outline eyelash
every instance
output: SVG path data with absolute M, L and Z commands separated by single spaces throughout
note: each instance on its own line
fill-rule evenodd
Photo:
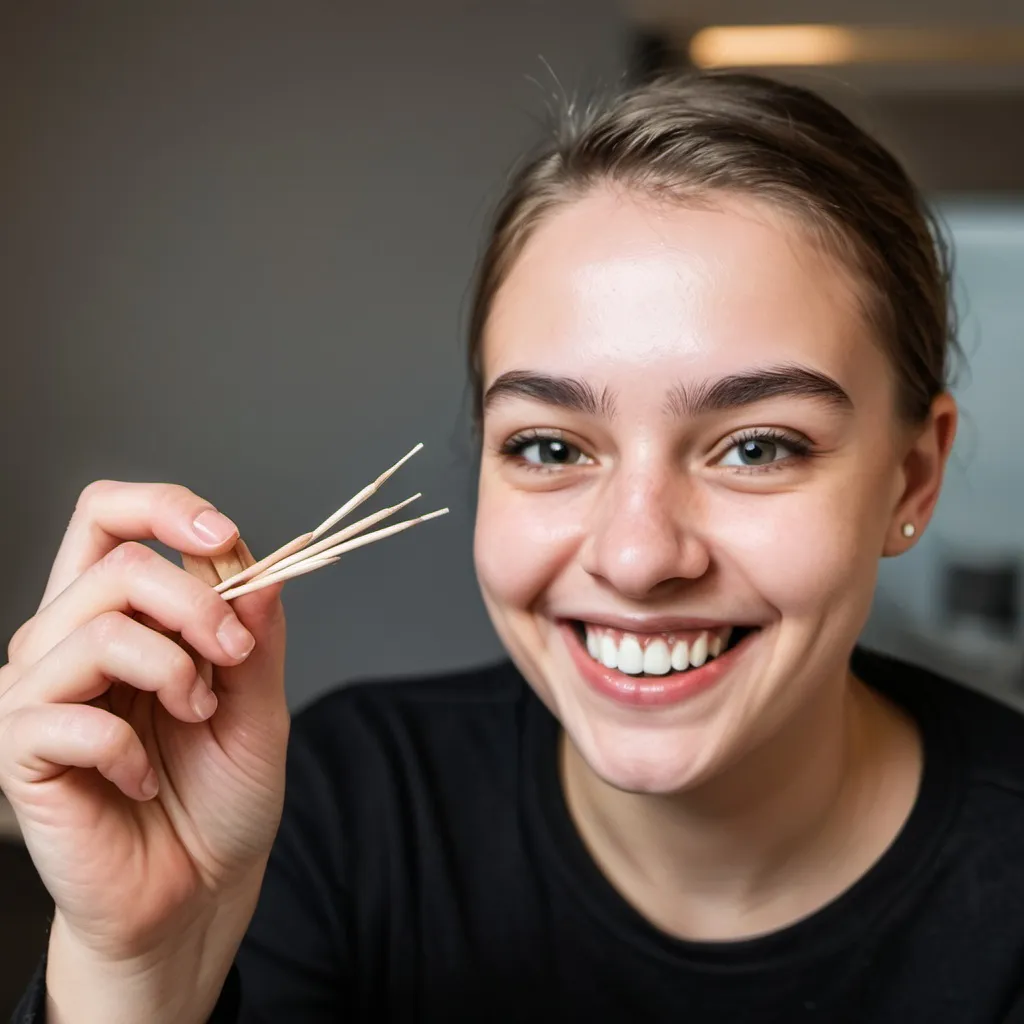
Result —
M 542 464 L 528 462 L 522 459 L 522 453 L 529 447 L 539 441 L 561 441 L 578 449 L 584 454 L 581 448 L 566 441 L 558 431 L 528 430 L 513 435 L 500 446 L 499 454 L 511 460 L 516 460 L 521 468 L 531 471 L 547 472 L 558 471 L 567 467 L 556 464 Z
M 811 441 L 802 435 L 785 431 L 778 428 L 749 428 L 727 438 L 721 458 L 737 447 L 751 441 L 764 441 L 783 446 L 792 453 L 789 457 L 761 466 L 727 467 L 731 470 L 746 473 L 758 473 L 782 469 L 796 461 L 805 461 L 816 453 Z
M 815 449 L 811 442 L 804 436 L 774 428 L 749 428 L 729 437 L 726 441 L 720 459 L 738 446 L 751 441 L 761 441 L 783 446 L 792 453 L 789 457 L 761 466 L 733 466 L 728 468 L 735 472 L 748 473 L 758 473 L 780 469 L 797 460 L 802 461 L 814 456 Z M 531 463 L 522 459 L 522 453 L 531 445 L 541 441 L 566 441 L 558 431 L 528 430 L 513 435 L 500 446 L 498 454 L 511 460 L 517 460 L 520 467 L 529 471 L 552 472 L 572 467 L 567 465 Z M 572 444 L 583 454 L 587 455 L 580 447 Z

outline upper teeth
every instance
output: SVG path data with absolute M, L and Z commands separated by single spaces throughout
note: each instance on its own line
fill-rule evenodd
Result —
M 672 671 L 682 671 L 690 667 L 700 667 L 710 658 L 719 656 L 727 643 L 732 629 L 711 632 L 703 631 L 689 641 L 682 638 L 670 638 L 672 642 L 660 637 L 641 638 L 633 634 L 621 633 L 602 627 L 585 624 L 587 649 L 591 657 L 608 667 L 633 675 L 664 675 Z

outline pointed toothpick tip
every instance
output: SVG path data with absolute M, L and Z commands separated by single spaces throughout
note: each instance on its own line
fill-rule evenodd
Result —
M 391 477 L 398 470 L 424 447 L 423 443 L 419 442 L 399 460 L 381 474 L 374 482 L 372 486 L 378 487 Z
M 351 498 L 316 529 L 294 539 L 265 558 L 218 585 L 217 590 L 223 599 L 230 600 L 337 562 L 342 553 L 393 535 L 419 523 L 448 514 L 447 506 L 408 521 L 342 542 L 342 537 L 356 534 L 423 497 L 421 491 L 394 505 L 371 515 L 326 540 L 319 539 L 347 514 L 370 497 L 411 458 L 425 447 L 420 441 L 397 462 Z
M 327 550 L 332 548 L 363 532 L 372 526 L 402 509 L 422 495 L 416 494 L 395 505 L 380 510 L 323 539 L 319 539 L 308 547 L 280 561 L 258 577 L 269 574 L 321 555 Z
M 424 447 L 421 441 L 415 446 L 403 457 L 377 477 L 373 482 L 362 489 L 322 523 L 312 533 L 311 540 L 318 540 L 349 513 L 373 495 L 391 476 Z

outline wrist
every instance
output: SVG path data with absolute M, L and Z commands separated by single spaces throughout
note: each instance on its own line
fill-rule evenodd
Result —
M 94 943 L 84 940 L 58 911 L 51 927 L 46 969 L 47 1024 L 191 1024 L 204 1024 L 212 1013 L 253 912 L 259 892 L 259 883 L 247 886 L 168 931 L 170 937 L 143 950 L 112 956 L 96 949 Z

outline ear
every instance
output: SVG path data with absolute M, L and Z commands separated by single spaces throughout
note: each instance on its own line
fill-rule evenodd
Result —
M 956 434 L 958 412 L 955 400 L 947 393 L 942 393 L 934 400 L 928 417 L 924 424 L 910 431 L 904 448 L 901 469 L 903 488 L 892 516 L 883 553 L 887 557 L 901 554 L 911 547 L 915 538 L 921 535 L 931 518 L 940 493 L 944 473 Z M 908 523 L 913 526 L 913 535 L 909 538 L 904 535 L 903 528 Z

